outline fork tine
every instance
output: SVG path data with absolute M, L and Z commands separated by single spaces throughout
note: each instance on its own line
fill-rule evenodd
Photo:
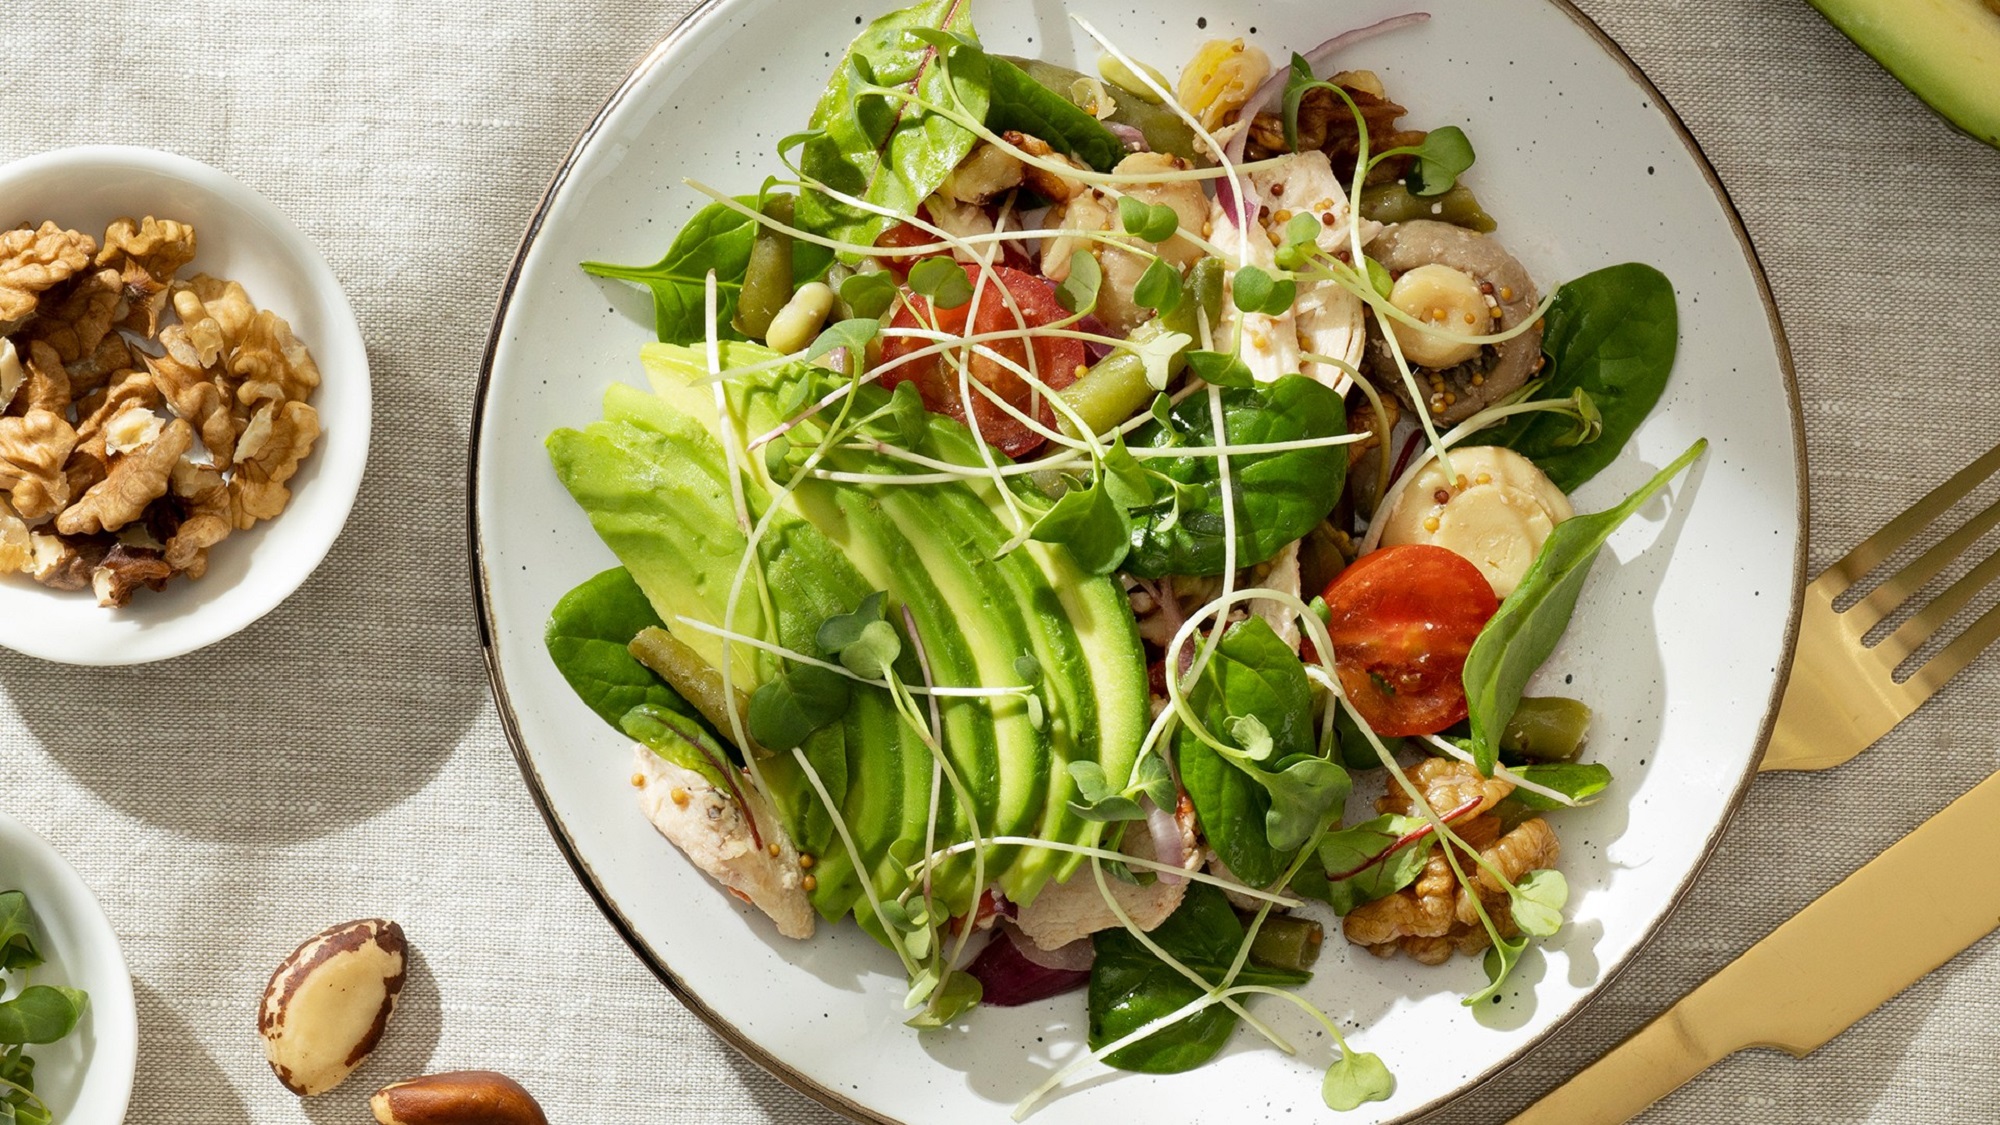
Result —
M 1973 516 L 1963 525 L 1889 578 L 1849 610 L 1855 628 L 1862 633 L 1871 628 L 2000 523 L 2000 500 Z M 1922 504 L 1930 504 L 1929 497 Z
M 1899 664 L 1924 643 L 1974 596 L 2000 577 L 2000 550 L 1996 550 L 1934 599 L 1922 610 L 1875 647 L 1876 654 L 1891 667 Z
M 2000 638 L 2000 604 L 1984 612 L 1971 626 L 1913 674 L 1904 686 L 1921 692 L 1918 701 L 1926 699 Z
M 1827 570 L 1822 578 L 1833 577 L 1839 583 L 1834 595 L 1850 586 L 1986 479 L 2000 469 L 2000 445 L 1996 447 L 1946 481 L 1861 543 Z

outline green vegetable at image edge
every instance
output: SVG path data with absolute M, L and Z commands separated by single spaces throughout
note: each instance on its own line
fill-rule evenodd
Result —
M 69 987 L 27 984 L 14 997 L 0 1004 L 0 1121 L 18 1125 L 50 1125 L 54 1118 L 48 1107 L 35 1093 L 35 1059 L 26 1053 L 27 1046 L 57 1043 L 75 1031 L 89 1005 L 86 992 Z M 30 971 L 45 964 L 36 936 L 35 916 L 24 892 L 14 890 L 0 893 L 0 995 L 12 984 L 24 984 Z M 18 974 L 14 982 L 3 979 L 9 974 Z

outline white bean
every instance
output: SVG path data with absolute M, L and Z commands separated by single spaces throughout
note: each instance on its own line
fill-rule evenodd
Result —
M 774 317 L 767 332 L 766 342 L 772 349 L 787 354 L 800 351 L 810 346 L 834 306 L 834 293 L 830 287 L 820 282 L 811 282 L 799 288 L 789 301 Z

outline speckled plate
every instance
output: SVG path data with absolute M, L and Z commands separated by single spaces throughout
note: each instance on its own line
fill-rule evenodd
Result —
M 1789 663 L 1806 546 L 1803 454 L 1788 356 L 1755 256 L 1714 173 L 1656 91 L 1607 38 L 1567 4 L 1545 0 L 1464 0 L 1436 6 L 1429 24 L 1364 44 L 1342 62 L 1376 69 L 1417 124 L 1461 123 L 1481 151 L 1470 180 L 1501 223 L 1500 236 L 1545 284 L 1634 258 L 1661 267 L 1679 287 L 1683 337 L 1675 384 L 1621 459 L 1577 495 L 1579 509 L 1606 507 L 1700 436 L 1713 443 L 1706 459 L 1615 537 L 1542 684 L 1591 701 L 1599 715 L 1590 750 L 1618 779 L 1603 803 L 1559 818 L 1574 921 L 1530 958 L 1499 1002 L 1470 1012 L 1458 1000 L 1484 982 L 1476 959 L 1435 968 L 1378 960 L 1333 941 L 1307 993 L 1399 1074 L 1395 1097 L 1340 1118 L 1350 1122 L 1404 1120 L 1472 1088 L 1572 1016 L 1640 948 L 1689 885 L 1749 782 Z M 625 747 L 568 691 L 540 641 L 549 608 L 572 585 L 614 562 L 548 470 L 541 443 L 553 427 L 591 422 L 608 381 L 643 381 L 635 355 L 652 323 L 647 296 L 580 273 L 579 260 L 653 261 L 699 200 L 682 176 L 749 191 L 775 168 L 774 142 L 802 125 L 833 62 L 874 4 L 721 0 L 678 26 L 612 97 L 558 173 L 509 278 L 488 351 L 474 431 L 470 539 L 487 660 L 508 733 L 555 836 L 612 920 L 674 993 L 733 1043 L 792 1085 L 859 1119 L 887 1122 L 992 1121 L 1081 1048 L 1081 997 L 976 1013 L 963 1028 L 919 1035 L 904 1028 L 895 960 L 848 925 L 801 945 L 786 941 L 691 868 L 644 822 L 630 795 Z M 1275 57 L 1402 10 L 1386 0 L 1329 5 L 1301 0 L 1046 0 L 1010 5 L 984 0 L 975 13 L 988 46 L 1089 65 L 1094 56 L 1064 15 L 1078 10 L 1140 56 L 1173 69 L 1207 36 L 1245 34 Z M 1303 1047 L 1291 1058 L 1241 1032 L 1215 1063 L 1183 1076 L 1099 1076 L 1046 1104 L 1036 1119 L 1054 1125 L 1120 1120 L 1159 1122 L 1326 1117 L 1317 1090 L 1327 1048 L 1319 1031 L 1287 1006 L 1266 1005 L 1262 1013 Z

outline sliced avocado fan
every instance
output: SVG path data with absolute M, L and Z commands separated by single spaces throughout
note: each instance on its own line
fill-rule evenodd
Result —
M 689 624 L 696 620 L 817 657 L 816 630 L 830 616 L 853 611 L 871 591 L 887 591 L 888 618 L 907 639 L 895 671 L 905 684 L 964 687 L 1036 689 L 1038 708 L 1020 695 L 937 698 L 942 750 L 970 800 L 938 783 L 936 825 L 930 823 L 936 762 L 922 735 L 883 689 L 855 685 L 848 713 L 800 747 L 836 807 L 828 810 L 791 754 L 759 755 L 758 768 L 800 849 L 816 855 L 814 905 L 829 920 L 853 911 L 866 930 L 881 936 L 859 881 L 865 877 L 880 898 L 908 890 L 928 837 L 939 850 L 976 838 L 1031 837 L 1078 845 L 1097 844 L 1102 826 L 1073 813 L 1070 762 L 1095 761 L 1115 779 L 1129 776 L 1150 717 L 1143 652 L 1121 587 L 1076 567 L 1065 548 L 1031 542 L 1002 553 L 1014 534 L 993 481 L 913 484 L 802 479 L 787 493 L 757 453 L 739 456 L 744 507 L 766 526 L 756 558 L 763 575 L 736 576 L 749 540 L 737 518 L 724 441 L 739 449 L 786 420 L 786 405 L 815 400 L 840 385 L 840 376 L 794 363 L 726 384 L 736 433 L 724 433 L 704 355 L 693 349 L 651 344 L 642 353 L 655 393 L 617 384 L 606 396 L 604 421 L 551 435 L 547 446 L 559 477 L 675 635 L 720 668 L 724 641 Z M 981 884 L 969 851 L 932 871 L 932 891 L 955 914 L 968 912 L 985 884 L 1021 904 L 1076 870 L 1080 856 L 1048 848 L 987 846 Z M 930 414 L 916 443 L 888 418 L 889 394 L 869 384 L 853 392 L 849 419 L 871 419 L 863 433 L 954 464 L 980 465 L 980 449 L 962 424 Z M 822 468 L 884 479 L 928 470 L 852 441 L 827 449 Z M 728 658 L 735 687 L 750 692 L 785 671 L 782 657 L 731 643 Z M 723 366 L 739 368 L 780 358 L 755 344 L 724 344 Z M 816 447 L 835 409 L 788 434 L 793 449 Z M 852 856 L 834 824 L 836 816 L 853 844 Z

